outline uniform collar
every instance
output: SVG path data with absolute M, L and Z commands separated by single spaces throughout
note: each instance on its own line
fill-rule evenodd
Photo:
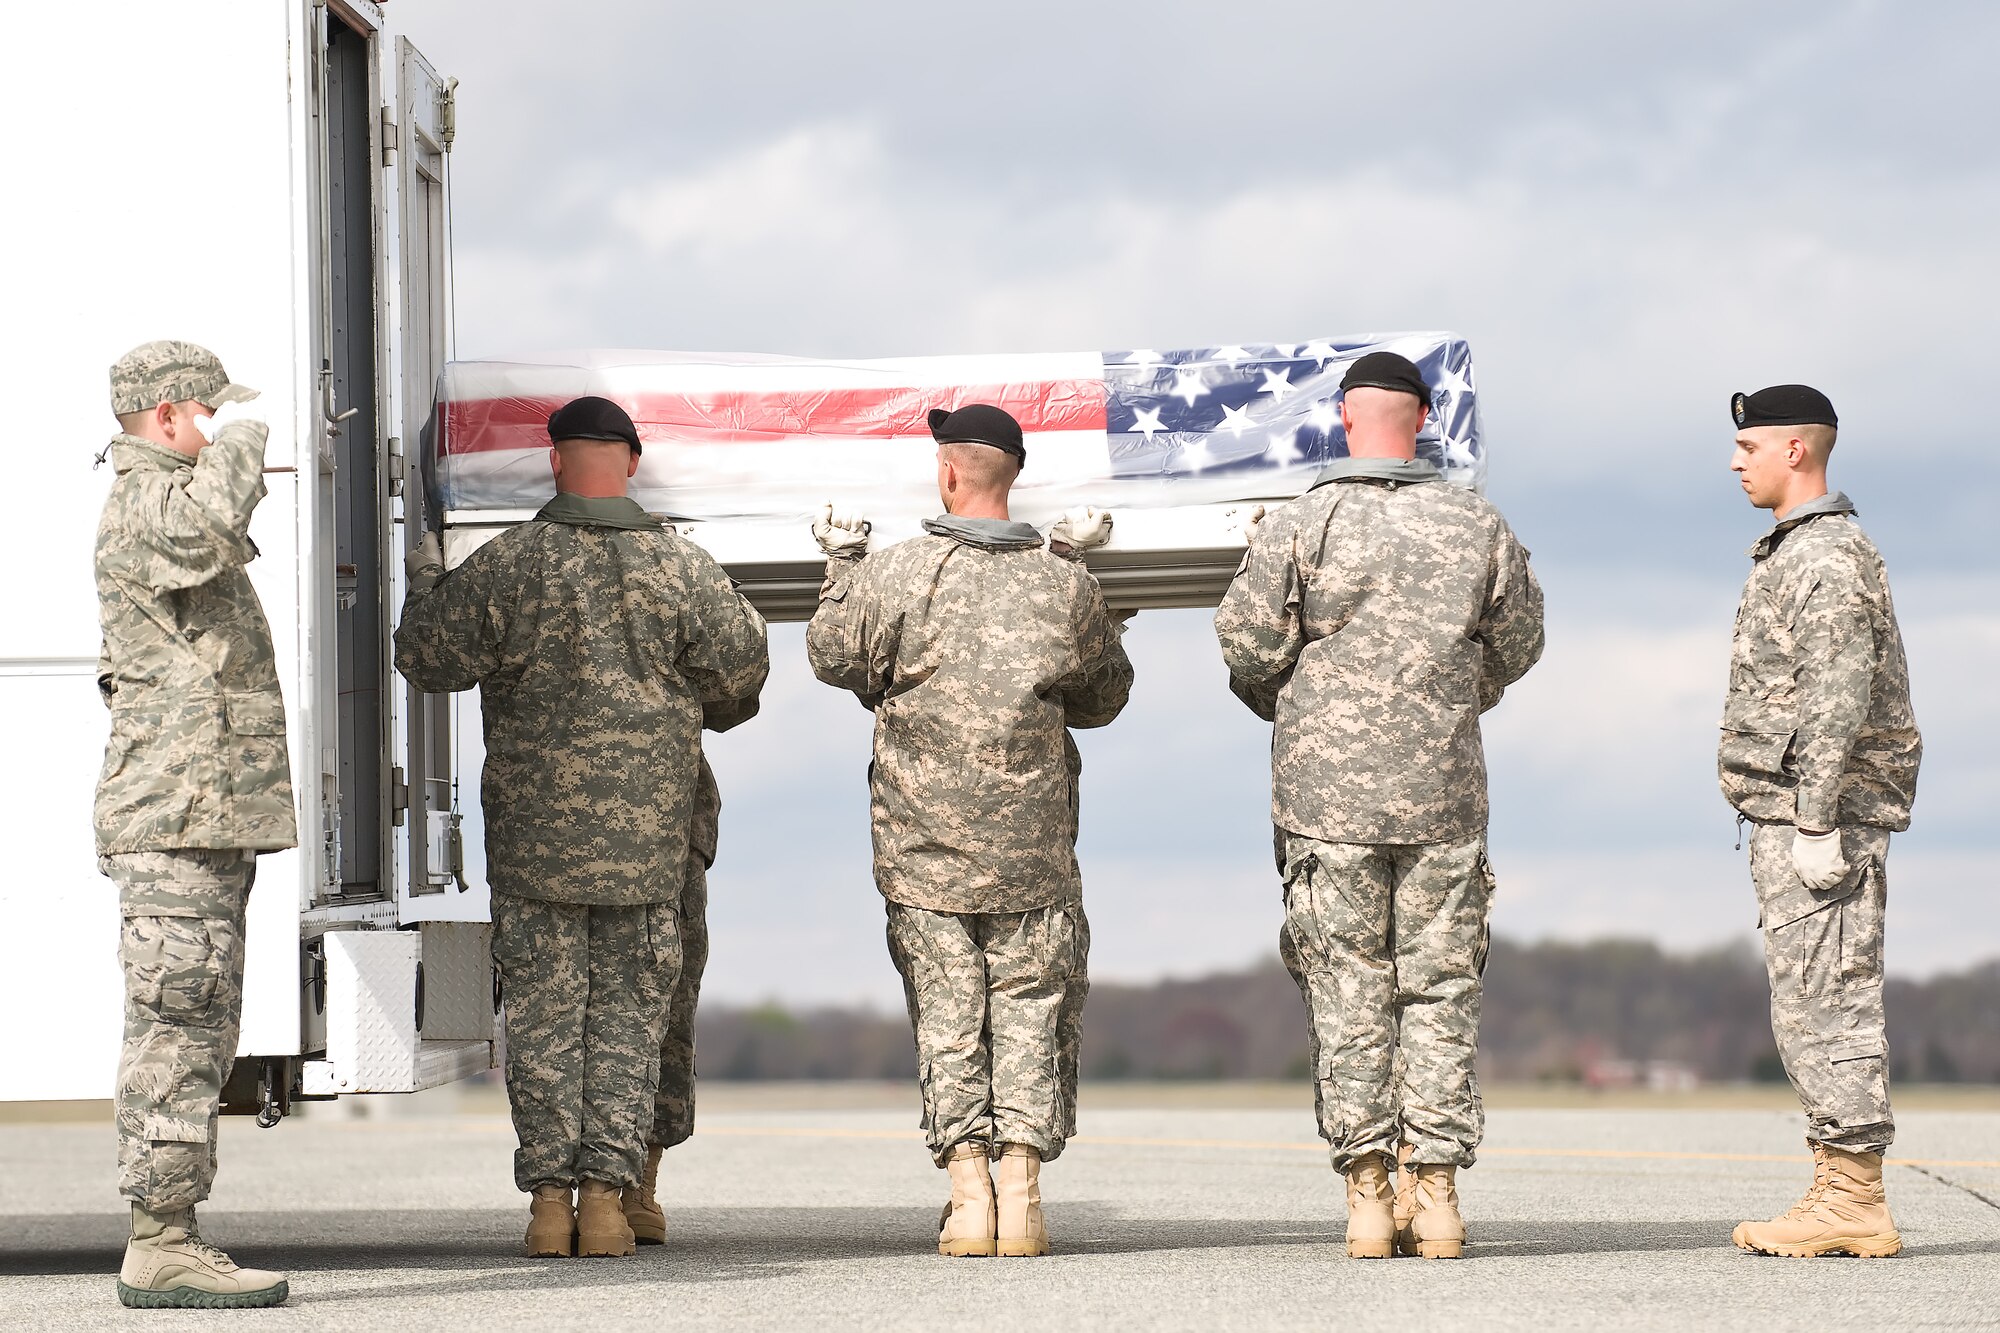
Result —
M 1032 549 L 1042 545 L 1042 536 L 1033 526 L 1021 521 L 981 518 L 963 518 L 947 514 L 923 521 L 923 530 L 977 548 L 999 550 Z
M 110 454 L 115 472 L 120 475 L 139 469 L 171 471 L 195 466 L 196 458 L 129 434 L 120 433 L 110 443 Z
M 1344 457 L 1332 460 L 1321 468 L 1313 483 L 1313 488 L 1333 482 L 1351 479 L 1382 480 L 1407 484 L 1418 484 L 1440 480 L 1441 474 L 1432 463 L 1424 459 L 1393 459 Z
M 660 530 L 663 524 L 629 497 L 588 497 L 567 493 L 559 493 L 536 514 L 536 520 L 576 526 L 589 526 L 633 530 Z
M 1752 558 L 1761 559 L 1769 555 L 1788 532 L 1810 520 L 1830 514 L 1854 514 L 1857 508 L 1843 492 L 1834 491 L 1798 505 L 1753 544 L 1748 553 Z

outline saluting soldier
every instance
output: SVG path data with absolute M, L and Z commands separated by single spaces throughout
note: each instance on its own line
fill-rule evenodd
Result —
M 721 798 L 716 776 L 704 755 L 699 764 L 688 855 L 679 904 L 682 955 L 680 970 L 673 984 L 666 1027 L 659 1054 L 660 1076 L 640 1184 L 623 1192 L 625 1215 L 639 1244 L 665 1243 L 666 1220 L 657 1196 L 657 1180 L 665 1151 L 691 1138 L 695 1119 L 695 1032 L 700 988 L 709 952 L 707 874 L 718 853 Z M 753 699 L 737 703 L 704 705 L 704 729 L 719 732 L 733 728 L 757 714 L 759 703 Z
M 434 533 L 412 554 L 410 591 L 395 640 L 397 668 L 421 691 L 479 689 L 487 755 L 481 783 L 496 958 L 505 997 L 508 1090 L 517 1137 L 516 1184 L 532 1197 L 526 1244 L 530 1256 L 631 1255 L 635 1242 L 621 1195 L 640 1183 L 669 1006 L 684 959 L 679 915 L 688 867 L 704 706 L 754 700 L 769 671 L 765 624 L 713 559 L 626 496 L 643 444 L 628 415 L 610 400 L 586 396 L 559 408 L 548 420 L 557 496 L 530 521 L 495 538 L 446 575 Z
M 131 1201 L 132 1231 L 116 1289 L 127 1307 L 263 1307 L 284 1302 L 289 1283 L 278 1273 L 241 1268 L 199 1234 L 194 1207 L 209 1195 L 215 1172 L 218 1104 L 239 1040 L 247 901 L 259 853 L 293 847 L 298 839 L 273 638 L 246 568 L 258 553 L 247 532 L 265 488 L 262 475 L 268 427 L 248 404 L 256 392 L 232 382 L 215 354 L 191 342 L 164 340 L 133 348 L 111 368 L 111 406 L 121 426 L 108 451 L 117 475 L 102 511 L 94 554 L 103 644 L 98 679 L 113 724 L 94 804 L 99 867 L 118 885 L 126 1000 L 117 1096 L 121 1192 Z
M 1807 1117 L 1807 1141 L 1815 1160 L 1814 1182 L 1795 1206 L 1768 1222 L 1744 1221 L 1732 1238 L 1744 1250 L 1791 1257 L 1826 1255 L 1894 1256 L 1902 1246 L 1884 1195 L 1883 1156 L 1893 1139 L 1882 990 L 1886 859 L 1891 834 L 1909 826 L 1922 748 L 1910 698 L 1906 659 L 1883 562 L 1844 494 L 1828 491 L 1826 474 L 1838 427 L 1832 403 L 1822 392 L 1805 385 L 1779 385 L 1731 399 L 1737 433 L 1731 465 L 1752 505 L 1773 512 L 1775 524 L 1749 551 L 1753 563 L 1736 619 L 1718 759 L 1721 788 L 1750 830 L 1750 866 L 1765 944 L 1774 1038 Z
M 1357 359 L 1343 377 L 1340 413 L 1349 455 L 1328 465 L 1307 494 L 1253 525 L 1248 552 L 1214 619 L 1233 690 L 1261 717 L 1273 721 L 1273 814 L 1287 911 L 1280 949 L 1307 1003 L 1320 1132 L 1348 1186 L 1350 1257 L 1461 1257 L 1464 1241 L 1455 1170 L 1472 1164 L 1484 1127 L 1474 1067 L 1493 878 L 1487 856 L 1488 792 L 1478 717 L 1539 659 L 1543 646 L 1543 597 L 1524 550 L 1497 509 L 1479 495 L 1447 483 L 1415 450 L 1432 398 L 1417 366 L 1398 354 L 1378 351 Z M 1389 1178 L 1399 1141 L 1410 1155 L 1402 1198 L 1392 1198 Z
M 925 534 L 867 557 L 868 524 L 858 517 L 825 515 L 814 532 L 828 558 L 827 578 L 806 638 L 810 660 L 821 681 L 854 692 L 876 715 L 870 782 L 876 882 L 886 901 L 889 952 L 903 979 L 919 1057 L 923 1126 L 935 1163 L 949 1171 L 952 1192 L 937 1242 L 941 1254 L 1033 1256 L 1051 1252 L 1039 1187 L 1039 1165 L 1057 1157 L 1074 1128 L 1076 1057 L 1089 939 L 1075 849 L 1081 762 L 1068 728 L 1107 726 L 1127 702 L 1133 671 L 1095 580 L 1081 565 L 1082 550 L 1108 540 L 1110 517 L 1092 509 L 1065 515 L 1046 549 L 1036 528 L 1010 518 L 1009 493 L 1026 460 L 1020 424 L 999 406 L 976 404 L 931 414 L 944 516 L 924 521 Z

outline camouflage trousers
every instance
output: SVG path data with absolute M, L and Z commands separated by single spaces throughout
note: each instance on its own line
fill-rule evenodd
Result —
M 506 1081 L 517 1140 L 515 1180 L 524 1192 L 542 1184 L 573 1185 L 587 1179 L 625 1186 L 638 1183 L 659 1075 L 658 1058 L 669 1002 L 680 964 L 680 936 L 672 903 L 617 907 L 554 903 L 497 892 L 493 894 L 493 947 L 505 1001 Z
M 1840 829 L 1843 856 L 1851 868 L 1845 882 L 1819 893 L 1799 882 L 1791 859 L 1792 825 L 1759 823 L 1750 837 L 1750 866 L 1759 904 L 1770 986 L 1772 1029 L 1783 1063 L 1806 1113 L 1809 1139 L 1853 1152 L 1883 1153 L 1894 1139 L 1894 1123 L 1889 1099 L 1883 989 L 1883 954 L 1888 830 L 1853 826 Z
M 1470 1167 L 1483 1134 L 1483 1109 L 1474 1068 L 1480 1020 L 1481 977 L 1488 950 L 1492 876 L 1481 834 L 1446 842 L 1398 845 L 1324 843 L 1289 834 L 1285 842 L 1285 921 L 1280 938 L 1281 955 L 1300 989 L 1308 1011 L 1318 1122 L 1336 1171 L 1371 1153 L 1394 1154 L 1400 1141 L 1411 1144 L 1415 1163 Z
M 1088 924 L 1079 902 L 1005 914 L 941 914 L 892 902 L 887 904 L 888 948 L 903 981 L 917 1049 L 923 1106 L 921 1123 L 934 1158 L 940 1167 L 953 1147 L 970 1141 L 995 1152 L 1005 1142 L 1033 1146 L 1046 1161 L 1055 1159 L 1074 1130 L 1082 1012 L 1087 994 Z
M 155 1212 L 178 1210 L 208 1198 L 215 1174 L 218 1103 L 238 1046 L 243 994 L 245 911 L 257 864 L 252 852 L 187 849 L 116 854 L 101 858 L 100 867 L 119 888 L 121 920 L 120 960 L 125 980 L 124 1036 L 117 1081 L 120 1193 Z
M 695 1022 L 700 987 L 710 949 L 706 918 L 707 892 L 705 864 L 699 854 L 691 850 L 679 910 L 682 961 L 671 996 L 665 1034 L 660 1047 L 660 1076 L 654 1104 L 654 1120 L 646 1145 L 670 1148 L 687 1140 L 693 1132 L 695 1113 Z

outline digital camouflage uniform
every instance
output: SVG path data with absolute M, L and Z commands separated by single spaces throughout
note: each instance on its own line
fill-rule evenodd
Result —
M 870 787 L 876 882 L 886 901 L 889 949 L 903 979 L 918 1050 L 927 1139 L 939 1164 L 958 1143 L 1029 1145 L 1053 1160 L 1074 1128 L 1076 1062 L 1087 976 L 1088 931 L 1075 852 L 1081 760 L 1067 728 L 1107 726 L 1127 702 L 1133 671 L 1095 581 L 1082 566 L 1046 552 L 1032 526 L 1002 521 L 946 518 L 926 522 L 927 534 L 860 560 L 834 559 L 806 640 L 813 669 L 823 682 L 855 692 L 876 716 Z
M 1909 826 L 1922 749 L 1910 698 L 1905 654 L 1882 561 L 1843 494 L 1835 493 L 1796 507 L 1750 549 L 1754 563 L 1737 614 L 1718 761 L 1722 791 L 1741 816 L 1753 822 L 1750 856 L 1771 985 L 1773 1030 L 1784 1064 L 1807 1113 L 1809 1138 L 1852 1152 L 1882 1154 L 1893 1139 L 1882 994 L 1886 859 L 1890 835 Z M 1790 852 L 1796 826 L 1818 831 L 1838 828 L 1849 877 L 1829 890 L 1815 892 L 1798 879 Z
M 637 1184 L 659 1076 L 658 1054 L 683 952 L 678 919 L 695 805 L 703 705 L 754 697 L 769 670 L 764 624 L 711 557 L 623 497 L 596 500 L 563 493 L 528 522 L 493 539 L 427 592 L 412 592 L 396 635 L 396 666 L 421 691 L 480 689 L 486 748 L 481 790 L 497 959 L 506 1000 L 507 1081 L 517 1135 L 516 1180 L 521 1190 L 593 1180 L 620 1186 Z
M 646 1144 L 669 1149 L 687 1140 L 693 1132 L 695 1112 L 695 1028 L 700 987 L 708 956 L 709 939 L 706 921 L 707 873 L 718 853 L 721 798 L 713 770 L 704 756 L 699 765 L 689 852 L 679 907 L 681 964 L 670 1002 L 668 1020 L 660 1051 L 660 1075 L 653 1122 Z M 755 699 L 727 705 L 711 705 L 704 707 L 704 729 L 723 732 L 747 720 L 759 710 Z
M 257 553 L 247 534 L 252 512 L 266 493 L 262 475 L 267 427 L 238 421 L 193 457 L 121 433 L 108 450 L 116 472 L 96 536 L 95 565 L 102 635 L 99 686 L 111 713 L 111 731 L 94 804 L 99 865 L 120 889 L 120 958 L 126 982 L 124 1039 L 116 1089 L 121 1193 L 155 1213 L 169 1213 L 207 1199 L 214 1177 L 218 1101 L 240 1037 L 246 905 L 258 852 L 293 847 L 297 837 L 281 698 L 271 633 L 245 568 Z M 151 343 L 122 359 L 113 374 L 113 410 L 125 413 L 192 399 L 213 406 L 251 396 L 229 382 L 211 355 L 189 343 Z
M 1494 506 L 1470 491 L 1446 484 L 1426 461 L 1342 460 L 1326 468 L 1315 488 L 1262 521 L 1214 620 L 1233 688 L 1260 716 L 1273 721 L 1273 814 L 1287 910 L 1279 947 L 1308 1007 L 1319 1123 L 1336 1169 L 1407 1141 L 1418 1164 L 1470 1166 L 1484 1125 L 1474 1066 L 1493 877 L 1486 858 L 1487 788 L 1478 717 L 1540 658 L 1543 597 L 1524 550 Z

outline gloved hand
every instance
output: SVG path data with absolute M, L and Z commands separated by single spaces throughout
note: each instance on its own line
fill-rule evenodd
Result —
M 1843 857 L 1838 829 L 1824 833 L 1810 833 L 1802 829 L 1796 831 L 1792 846 L 1792 858 L 1799 880 L 1810 889 L 1823 891 L 1838 885 L 1846 876 L 1850 868 Z
M 822 505 L 819 519 L 812 525 L 812 533 L 821 550 L 830 558 L 859 558 L 867 553 L 871 524 L 863 515 L 850 511 L 836 512 L 832 504 Z
M 1263 505 L 1259 504 L 1252 507 L 1244 519 L 1242 527 L 1242 534 L 1247 547 L 1253 541 L 1258 526 L 1266 516 L 1266 510 Z
M 410 594 L 429 592 L 441 579 L 445 573 L 440 538 L 435 532 L 426 532 L 415 548 L 406 554 L 405 565 Z
M 215 410 L 214 414 L 194 417 L 195 426 L 207 441 L 213 443 L 224 428 L 233 422 L 246 422 L 261 426 L 267 425 L 261 403 L 253 402 L 230 402 Z
M 1051 529 L 1049 537 L 1050 548 L 1054 553 L 1070 558 L 1079 558 L 1084 551 L 1105 545 L 1110 540 L 1114 517 L 1110 512 L 1090 507 L 1067 510 Z

